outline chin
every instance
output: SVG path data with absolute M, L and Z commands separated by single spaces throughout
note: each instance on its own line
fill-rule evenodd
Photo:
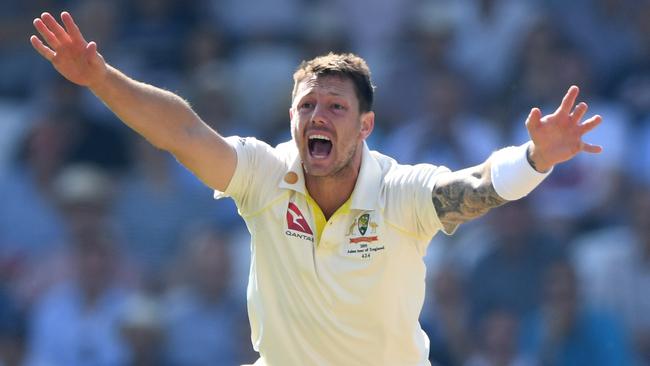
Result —
M 325 165 L 326 164 L 315 164 L 311 162 L 303 160 L 303 167 L 306 174 L 311 176 L 318 177 L 325 177 L 333 175 L 334 171 L 333 167 L 329 164 Z

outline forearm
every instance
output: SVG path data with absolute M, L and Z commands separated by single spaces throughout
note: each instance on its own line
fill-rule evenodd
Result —
M 479 165 L 447 174 L 439 179 L 434 189 L 432 198 L 437 213 L 447 232 L 451 232 L 460 224 L 483 215 L 492 208 L 500 206 L 508 201 L 497 194 L 491 180 L 491 162 L 489 158 L 487 161 Z
M 196 131 L 207 127 L 194 112 L 186 101 L 171 92 L 131 79 L 116 69 L 109 66 L 106 75 L 102 82 L 90 86 L 90 90 L 114 112 L 118 118 L 157 147 L 165 150 L 174 152 L 177 146 Z
M 512 200 L 520 199 L 532 191 L 550 172 L 541 173 L 535 170 L 534 163 L 530 156 L 529 143 L 520 146 L 504 148 L 494 153 L 482 164 L 442 176 L 436 183 L 433 193 L 433 202 L 439 217 L 447 232 L 451 232 L 455 227 L 464 222 L 479 217 L 491 209 Z

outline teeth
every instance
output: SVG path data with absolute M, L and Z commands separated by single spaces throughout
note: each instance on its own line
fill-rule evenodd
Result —
M 309 136 L 309 140 L 316 139 L 320 139 L 328 141 L 331 139 L 326 136 L 322 135 L 311 135 L 313 136 Z

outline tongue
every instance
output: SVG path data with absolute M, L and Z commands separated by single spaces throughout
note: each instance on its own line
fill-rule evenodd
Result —
M 330 141 L 322 140 L 314 140 L 313 142 L 312 153 L 313 156 L 321 157 L 325 157 L 329 155 L 332 146 Z

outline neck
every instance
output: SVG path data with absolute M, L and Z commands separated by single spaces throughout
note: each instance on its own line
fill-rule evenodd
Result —
M 310 195 L 321 209 L 326 219 L 330 218 L 338 208 L 342 206 L 351 195 L 357 180 L 340 180 L 335 178 L 325 177 L 314 177 L 310 179 L 306 179 L 307 189 Z

